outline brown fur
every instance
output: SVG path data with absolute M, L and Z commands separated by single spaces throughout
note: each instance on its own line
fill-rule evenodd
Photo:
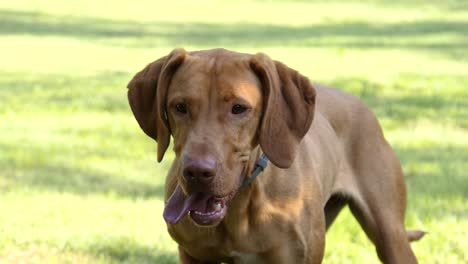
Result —
M 180 261 L 186 263 L 321 263 L 324 253 L 325 233 L 343 206 L 348 205 L 368 236 L 375 245 L 380 259 L 386 263 L 417 263 L 408 241 L 418 239 L 424 234 L 419 231 L 405 231 L 404 224 L 406 193 L 404 179 L 398 159 L 384 138 L 376 118 L 362 102 L 347 93 L 319 85 L 313 85 L 303 75 L 281 63 L 272 60 L 265 54 L 250 55 L 219 49 L 186 53 L 183 49 L 176 49 L 170 54 L 150 64 L 130 81 L 128 96 L 132 110 L 143 131 L 158 142 L 158 161 L 162 160 L 172 134 L 176 157 L 166 179 L 166 201 L 178 184 L 187 195 L 196 190 L 219 196 L 233 194 L 227 213 L 220 223 L 207 227 L 198 226 L 187 215 L 176 225 L 168 225 L 169 233 L 179 245 Z M 208 183 L 194 187 L 183 178 L 182 172 L 186 159 L 209 157 L 217 162 L 215 177 Z M 239 189 L 240 183 L 251 171 L 261 152 L 265 153 L 271 161 L 267 168 L 255 181 L 245 188 Z M 241 116 L 229 113 L 232 105 L 237 103 L 248 105 L 250 110 Z M 185 102 L 189 108 L 189 114 L 180 115 L 174 109 L 177 102 Z

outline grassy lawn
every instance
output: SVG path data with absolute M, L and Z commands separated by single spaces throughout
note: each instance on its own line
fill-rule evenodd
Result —
M 307 75 L 314 81 L 336 86 L 360 96 L 379 116 L 387 137 L 396 150 L 403 164 L 408 186 L 407 227 L 428 230 L 428 235 L 413 247 L 421 263 L 468 263 L 468 25 L 468 2 L 462 0 L 368 1 L 165 1 L 18 0 L 0 2 L 0 263 L 177 263 L 176 246 L 167 234 L 162 215 L 164 177 L 173 156 L 168 153 L 163 163 L 156 163 L 156 145 L 141 132 L 128 106 L 125 87 L 129 79 L 147 63 L 168 53 L 175 47 L 184 47 L 188 50 L 221 47 L 252 53 L 262 51 Z M 377 263 L 377 258 L 373 247 L 349 212 L 344 210 L 328 234 L 325 263 Z

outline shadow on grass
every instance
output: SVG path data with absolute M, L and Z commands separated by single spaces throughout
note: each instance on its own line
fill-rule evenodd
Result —
M 418 194 L 431 195 L 437 194 L 439 196 L 456 196 L 461 195 L 468 199 L 468 179 L 465 173 L 466 168 L 465 164 L 468 159 L 468 148 L 461 146 L 442 146 L 435 144 L 428 144 L 427 146 L 415 147 L 395 147 L 396 151 L 405 169 L 407 181 L 413 191 Z
M 119 263 L 142 263 L 173 264 L 179 263 L 177 262 L 176 254 L 167 253 L 152 247 L 142 245 L 132 239 L 118 238 L 115 241 L 109 242 L 97 243 L 87 249 L 87 252 L 99 257 L 103 257 L 106 259 L 110 259 L 114 262 Z
M 398 126 L 407 125 L 421 119 L 432 120 L 437 120 L 441 123 L 455 125 L 464 128 L 468 128 L 468 111 L 464 110 L 468 108 L 468 102 L 466 95 L 462 86 L 468 82 L 468 78 L 463 76 L 439 77 L 434 77 L 412 76 L 412 82 L 422 81 L 423 83 L 417 85 L 423 87 L 411 87 L 413 83 L 405 83 L 403 88 L 398 79 L 394 84 L 386 85 L 380 84 L 364 78 L 342 78 L 331 81 L 331 85 L 349 92 L 363 100 L 378 117 L 380 119 L 385 119 Z M 432 81 L 437 78 L 441 79 L 445 78 L 451 80 L 441 84 L 433 84 Z M 391 95 L 385 95 L 385 91 L 396 91 Z M 445 86 L 444 89 L 436 89 L 440 86 Z M 409 92 L 409 87 L 414 90 Z
M 363 100 L 379 117 L 388 119 L 397 125 L 406 124 L 419 119 L 430 119 L 448 123 L 454 123 L 458 126 L 468 129 L 468 105 L 467 94 L 464 87 L 468 82 L 468 76 L 448 75 L 427 76 L 423 74 L 398 78 L 393 83 L 387 84 L 376 83 L 367 78 L 351 77 L 345 77 L 332 80 L 327 84 L 349 92 Z M 125 86 L 131 74 L 118 72 L 108 72 L 93 76 L 79 77 L 62 75 L 58 74 L 53 76 L 49 75 L 32 74 L 27 79 L 15 78 L 14 74 L 7 78 L 0 78 L 0 87 L 8 88 L 0 91 L 0 98 L 8 107 L 0 109 L 0 113 L 4 111 L 45 110 L 61 112 L 67 110 L 71 112 L 83 109 L 110 112 L 130 112 L 126 94 Z M 385 91 L 392 91 L 392 95 L 386 95 Z
M 406 0 L 391 0 L 393 1 L 385 0 L 373 0 L 369 2 L 373 2 L 384 5 L 388 5 L 390 7 L 399 6 L 403 6 L 414 9 L 416 8 L 420 8 L 423 6 L 429 5 L 429 6 L 444 10 L 459 10 L 468 8 L 468 3 L 464 0 L 448 0 L 444 1 L 432 0 L 414 0 L 410 1 Z
M 55 16 L 41 13 L 0 10 L 0 34 L 26 34 L 46 36 L 60 36 L 84 39 L 91 39 L 128 46 L 147 47 L 153 47 L 158 45 L 179 46 L 187 45 L 205 47 L 225 46 L 274 47 L 278 46 L 359 48 L 363 49 L 376 48 L 396 48 L 416 50 L 425 50 L 438 53 L 459 59 L 468 59 L 466 52 L 468 48 L 468 21 L 456 21 L 434 20 L 394 23 L 390 24 L 358 22 L 313 24 L 302 26 L 287 26 L 268 24 L 243 23 L 221 24 L 197 22 L 183 23 L 159 21 L 141 23 L 137 21 L 118 21 L 96 18 L 81 18 L 65 16 Z M 436 38 L 448 35 L 452 36 L 449 41 Z
M 450 123 L 463 128 L 468 128 L 468 113 L 466 110 L 468 106 L 468 102 L 467 102 L 461 98 L 443 98 L 436 95 L 412 95 L 393 98 L 387 98 L 374 102 L 374 104 L 385 104 L 387 107 L 377 107 L 378 115 L 391 120 L 396 123 L 403 124 L 419 119 L 433 120 L 437 120 L 441 123 L 445 124 Z
M 440 146 L 431 144 L 423 147 L 395 147 L 396 151 L 403 165 L 407 187 L 408 203 L 410 206 L 408 213 L 418 216 L 419 219 L 434 219 L 455 218 L 464 221 L 468 219 L 468 209 L 459 203 L 464 203 L 468 198 L 468 178 L 466 175 L 466 162 L 468 159 L 468 148 L 463 146 Z
M 114 175 L 106 174 L 93 171 L 62 166 L 47 165 L 39 168 L 20 168 L 16 170 L 2 169 L 2 174 L 10 180 L 11 184 L 24 187 L 31 187 L 41 190 L 54 190 L 60 192 L 68 192 L 82 195 L 99 193 L 100 194 L 111 195 L 119 197 L 144 198 L 156 197 L 160 198 L 164 198 L 164 187 L 159 184 L 153 184 L 127 179 Z M 8 190 L 8 186 L 5 188 Z
M 62 145 L 67 143 L 47 142 L 23 142 L 12 139 L 12 143 L 0 142 L 0 184 L 0 192 L 22 188 L 73 193 L 81 195 L 94 194 L 100 194 L 121 197 L 127 197 L 135 199 L 156 197 L 160 199 L 164 198 L 164 190 L 163 183 L 169 162 L 165 161 L 156 167 L 148 166 L 147 162 L 138 162 L 138 155 L 133 155 L 129 157 L 123 156 L 125 153 L 104 148 L 105 153 L 95 153 L 101 150 L 98 145 L 95 149 L 83 146 L 79 150 L 75 150 L 76 147 L 66 147 Z M 124 171 L 111 167 L 123 162 L 128 165 L 121 167 Z M 73 144 L 77 144 L 73 136 L 68 139 Z M 103 163 L 97 168 L 96 162 Z
M 135 135 L 123 130 L 109 136 L 109 127 L 83 128 L 78 124 L 70 128 L 64 128 L 58 132 L 58 136 L 64 137 L 63 141 L 79 146 L 79 139 L 84 137 L 95 140 L 98 144 L 90 146 L 83 146 L 78 150 L 66 147 L 65 143 L 57 143 L 54 134 L 47 135 L 50 142 L 39 142 L 35 146 L 10 144 L 5 141 L 0 147 L 4 155 L 0 162 L 1 170 L 5 176 L 12 175 L 15 184 L 82 194 L 93 193 L 114 193 L 118 195 L 132 197 L 163 197 L 163 189 L 161 185 L 150 184 L 149 176 L 130 178 L 126 175 L 115 175 L 111 172 L 104 172 L 85 169 L 88 156 L 95 156 L 102 160 L 112 159 L 130 160 L 138 158 L 121 146 L 131 143 Z M 330 81 L 332 85 L 348 91 L 365 101 L 380 119 L 395 127 L 409 125 L 421 119 L 434 120 L 468 129 L 468 102 L 461 92 L 465 93 L 463 87 L 468 81 L 467 77 L 446 76 L 442 77 L 412 76 L 411 80 L 421 86 L 420 90 L 408 89 L 412 84 L 403 82 L 404 87 L 399 87 L 398 80 L 396 84 L 379 84 L 363 78 L 343 78 Z M 38 76 L 26 81 L 26 85 L 22 86 L 18 81 L 12 80 L 0 81 L 1 86 L 13 88 L 0 92 L 0 97 L 9 98 L 8 91 L 16 91 L 10 94 L 20 103 L 19 107 L 26 107 L 22 103 L 28 99 L 35 90 L 41 89 L 34 101 L 39 108 L 53 105 L 62 110 L 68 105 L 80 110 L 95 108 L 99 111 L 106 111 L 110 109 L 126 111 L 131 115 L 124 93 L 116 92 L 113 86 L 125 79 L 125 74 L 109 75 L 93 78 L 85 78 Z M 447 152 L 454 156 L 467 158 L 460 149 L 452 153 L 445 149 L 428 147 L 427 149 L 415 149 L 403 150 L 401 160 L 405 162 L 423 162 L 423 159 L 431 158 L 428 153 L 443 155 Z M 434 80 L 445 78 L 453 83 L 441 82 L 447 87 L 438 90 L 431 86 Z M 167 160 L 158 167 L 159 173 L 165 174 L 171 160 Z M 94 106 L 88 102 L 89 94 L 98 102 L 102 102 L 103 107 Z M 105 95 L 118 94 L 118 100 L 107 100 Z M 55 96 L 61 96 L 62 90 L 67 91 L 63 96 L 70 99 L 56 100 Z M 69 163 L 62 165 L 50 162 L 58 159 Z M 154 168 L 144 167 L 144 174 L 149 175 Z M 449 163 L 450 157 L 445 155 L 440 162 Z M 73 165 L 74 160 L 83 162 L 79 167 Z M 391 96 L 385 95 L 390 89 L 392 92 Z M 438 166 L 437 157 L 432 162 Z M 123 86 L 119 91 L 125 92 Z M 86 87 L 80 90 L 78 86 Z M 437 184 L 434 190 L 437 194 Z M 17 92 L 16 86 L 21 87 Z M 26 100 L 17 100 L 22 97 Z M 6 100 L 8 106 L 10 101 Z
M 105 72 L 89 76 L 77 76 L 60 74 L 8 73 L 1 73 L 0 82 L 0 101 L 4 102 L 9 107 L 1 107 L 0 113 L 10 111 L 42 111 L 46 110 L 50 111 L 63 112 L 67 110 L 76 112 L 84 110 L 89 111 L 95 110 L 108 112 L 123 111 L 130 111 L 127 99 L 127 92 L 126 85 L 132 74 L 120 72 Z

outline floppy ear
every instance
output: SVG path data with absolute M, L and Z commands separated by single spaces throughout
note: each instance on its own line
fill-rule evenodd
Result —
M 313 119 L 314 112 L 316 91 L 307 78 L 296 71 L 279 62 L 271 60 L 266 54 L 258 53 L 251 58 L 250 62 L 250 66 L 259 78 L 263 92 L 263 114 L 260 126 L 260 135 L 259 133 L 260 146 L 270 160 L 277 166 L 281 168 L 286 168 L 291 165 L 295 157 L 299 143 L 307 132 Z
M 155 61 L 146 66 L 142 71 L 138 72 L 128 84 L 128 98 L 130 106 L 135 117 L 143 131 L 149 136 L 158 142 L 158 162 L 162 160 L 170 141 L 170 130 L 166 110 L 166 100 L 167 90 L 170 84 L 171 79 L 178 67 L 184 60 L 187 54 L 185 50 L 181 49 L 175 49 L 170 54 Z

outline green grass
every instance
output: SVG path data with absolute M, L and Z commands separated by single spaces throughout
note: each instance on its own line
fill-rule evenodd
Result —
M 156 164 L 156 145 L 141 132 L 128 107 L 125 86 L 131 76 L 150 61 L 169 53 L 172 48 L 180 46 L 189 50 L 220 47 L 249 52 L 262 51 L 309 76 L 314 81 L 337 86 L 361 97 L 375 112 L 381 121 L 387 137 L 396 150 L 403 164 L 408 186 L 407 227 L 427 230 L 429 234 L 413 247 L 421 263 L 468 263 L 468 225 L 468 4 L 461 0 L 439 1 L 388 1 L 382 0 L 352 1 L 176 1 L 96 1 L 18 0 L 0 1 L 0 263 L 177 263 L 176 247 L 167 234 L 162 218 L 164 177 L 173 155 L 167 154 L 164 163 Z M 344 211 L 327 235 L 326 263 L 376 263 L 375 250 L 348 211 Z

